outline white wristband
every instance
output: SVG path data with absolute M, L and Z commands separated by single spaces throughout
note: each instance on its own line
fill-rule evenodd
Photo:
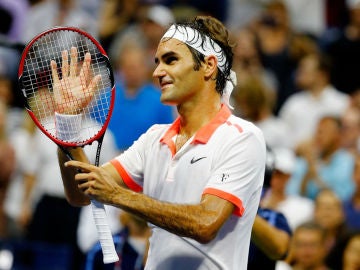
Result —
M 58 139 L 64 141 L 72 142 L 76 142 L 80 141 L 81 137 L 81 128 L 82 116 L 81 114 L 73 115 L 60 114 L 56 112 L 55 113 L 55 118 L 56 134 Z

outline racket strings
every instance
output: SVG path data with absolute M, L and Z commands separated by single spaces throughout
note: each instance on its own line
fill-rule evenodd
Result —
M 70 52 L 72 47 L 77 47 L 77 60 L 76 75 L 79 76 L 85 57 L 85 53 L 90 53 L 91 57 L 90 68 L 90 74 L 80 77 L 82 86 L 89 85 L 90 78 L 99 74 L 101 78 L 97 84 L 95 93 L 81 93 L 86 97 L 92 98 L 90 102 L 82 111 L 81 132 L 81 140 L 86 141 L 97 136 L 105 122 L 109 117 L 109 113 L 111 105 L 112 91 L 113 83 L 111 79 L 108 60 L 90 38 L 77 32 L 69 30 L 62 30 L 48 33 L 35 40 L 24 59 L 24 67 L 21 79 L 28 105 L 35 116 L 48 133 L 56 138 L 55 117 L 55 105 L 53 89 L 53 81 L 50 63 L 53 59 L 57 64 L 57 70 L 59 79 L 63 79 L 62 68 L 62 51 L 68 51 L 68 63 L 70 66 Z M 63 99 L 64 105 L 78 103 L 79 108 L 81 104 L 81 100 L 71 93 Z M 69 121 L 69 129 L 73 129 L 78 123 Z M 71 89 L 71 81 L 67 80 L 65 87 Z

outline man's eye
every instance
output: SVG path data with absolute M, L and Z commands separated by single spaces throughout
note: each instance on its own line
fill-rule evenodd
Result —
M 170 64 L 176 61 L 178 59 L 175 57 L 170 57 L 166 59 L 166 63 L 169 64 Z

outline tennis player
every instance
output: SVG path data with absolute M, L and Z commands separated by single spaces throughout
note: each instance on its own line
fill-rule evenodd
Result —
M 66 195 L 70 204 L 79 206 L 90 204 L 90 198 L 106 204 L 112 205 L 139 216 L 149 222 L 152 232 L 146 269 L 160 270 L 165 269 L 211 269 L 246 270 L 247 266 L 251 230 L 258 207 L 263 183 L 266 149 L 262 133 L 251 123 L 232 115 L 229 102 L 230 95 L 236 80 L 231 69 L 233 55 L 227 30 L 222 23 L 213 17 L 201 16 L 190 22 L 171 25 L 159 43 L 155 58 L 156 67 L 152 75 L 159 81 L 161 89 L 161 101 L 165 104 L 177 105 L 179 117 L 170 125 L 154 125 L 133 144 L 127 151 L 99 167 L 88 164 L 87 159 L 81 148 L 69 149 L 76 161 L 69 161 L 60 149 L 58 154 Z M 72 108 L 57 115 L 57 123 L 68 120 L 64 112 L 79 112 L 82 108 Z M 59 132 L 76 136 L 76 127 L 70 131 L 60 130 L 63 125 L 58 124 Z M 91 82 L 88 87 L 93 87 L 97 83 Z M 85 101 L 78 104 L 86 104 L 88 97 L 84 97 Z

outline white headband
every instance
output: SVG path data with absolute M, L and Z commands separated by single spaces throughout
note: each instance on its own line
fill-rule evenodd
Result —
M 226 66 L 227 60 L 225 55 L 223 51 L 220 46 L 209 37 L 205 35 L 205 41 L 199 32 L 191 27 L 171 25 L 162 38 L 173 38 L 178 40 L 186 44 L 206 56 L 212 55 L 216 57 L 218 61 L 218 67 L 220 71 L 224 72 Z M 227 81 L 223 93 L 223 101 L 229 108 L 234 109 L 230 104 L 230 95 L 234 88 L 237 83 L 236 74 L 232 69 L 230 72 L 230 77 Z

